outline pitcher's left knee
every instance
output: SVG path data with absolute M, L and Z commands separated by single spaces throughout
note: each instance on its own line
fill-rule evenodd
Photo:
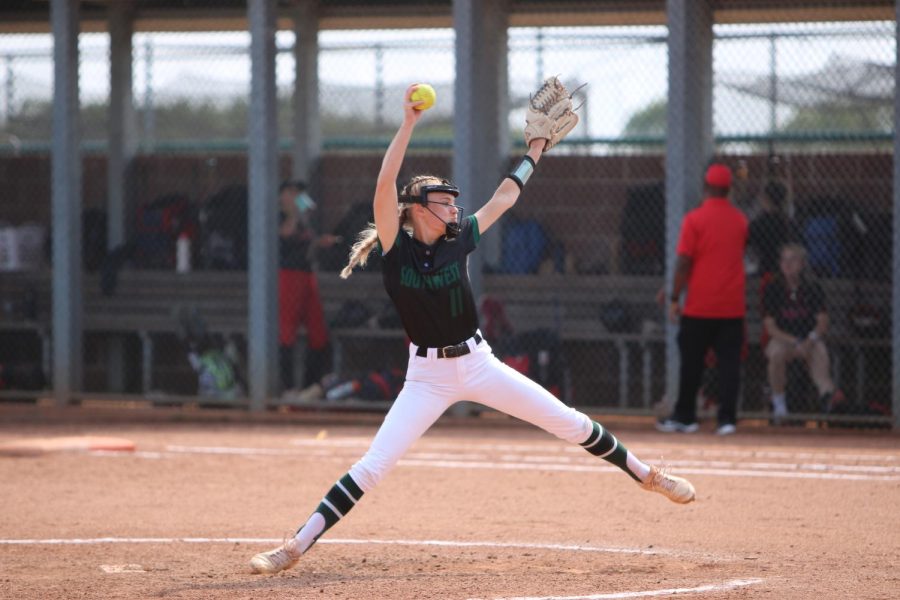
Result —
M 350 475 L 364 492 L 368 492 L 374 488 L 393 467 L 397 461 L 389 457 L 379 453 L 367 452 L 362 458 L 353 465 L 349 471 Z

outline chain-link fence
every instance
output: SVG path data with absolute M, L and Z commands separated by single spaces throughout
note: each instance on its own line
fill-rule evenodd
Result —
M 894 22 L 844 22 L 840 23 L 799 23 L 750 27 L 718 26 L 714 55 L 717 150 L 735 166 L 739 179 L 732 199 L 750 218 L 748 265 L 748 354 L 745 360 L 744 408 L 766 410 L 772 401 L 791 412 L 832 411 L 884 415 L 891 393 L 890 303 L 892 278 L 892 185 L 895 29 Z
M 891 251 L 895 22 L 862 21 L 715 25 L 713 48 L 713 124 L 717 153 L 736 173 L 732 199 L 751 222 L 747 264 L 747 326 L 740 405 L 745 415 L 768 415 L 774 395 L 792 413 L 817 413 L 825 408 L 866 415 L 888 415 L 891 402 Z M 580 123 L 566 142 L 548 155 L 513 211 L 498 226 L 499 246 L 485 259 L 481 327 L 499 355 L 576 406 L 645 413 L 658 412 L 665 389 L 665 315 L 657 300 L 675 240 L 665 240 L 668 34 L 665 25 L 512 28 L 508 31 L 508 125 L 511 157 L 520 154 L 527 97 L 546 76 L 559 74 L 575 93 Z M 106 242 L 107 157 L 110 45 L 105 34 L 82 34 L 80 72 L 82 132 L 84 141 L 85 387 L 86 392 L 241 397 L 247 335 L 247 144 L 250 80 L 250 35 L 243 32 L 135 33 L 132 53 L 134 153 L 126 176 L 126 239 L 115 248 Z M 402 92 L 410 82 L 428 81 L 439 99 L 417 129 L 401 179 L 419 171 L 451 177 L 455 94 L 455 37 L 452 29 L 321 30 L 318 36 L 318 115 L 323 151 L 309 177 L 292 176 L 290 152 L 294 113 L 294 33 L 280 30 L 276 37 L 280 159 L 279 230 L 280 379 L 284 403 L 340 397 L 391 400 L 405 370 L 405 334 L 381 287 L 378 259 L 344 283 L 337 276 L 356 233 L 371 219 L 371 196 L 383 151 L 400 121 Z M 3 242 L 3 307 L 0 353 L 6 388 L 48 387 L 50 294 L 49 257 L 52 39 L 43 35 L 1 35 L 0 48 L 0 167 L 4 179 Z M 782 245 L 792 243 L 806 266 L 802 279 L 785 279 Z M 698 400 L 712 407 L 718 388 L 712 359 Z M 787 335 L 806 338 L 809 321 L 820 335 L 818 342 L 785 349 Z M 480 199 L 462 201 L 474 212 Z M 798 311 L 812 317 L 792 322 Z

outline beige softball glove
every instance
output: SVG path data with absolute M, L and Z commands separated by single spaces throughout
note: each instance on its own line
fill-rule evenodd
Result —
M 578 117 L 573 110 L 572 105 L 571 95 L 557 77 L 553 76 L 545 80 L 541 87 L 531 96 L 526 116 L 525 139 L 527 146 L 534 139 L 542 138 L 548 140 L 543 150 L 545 153 L 562 140 L 575 126 L 578 122 Z

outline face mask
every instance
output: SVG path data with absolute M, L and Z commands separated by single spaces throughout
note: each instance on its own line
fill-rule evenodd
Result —
M 306 192 L 300 192 L 295 198 L 295 204 L 297 208 L 301 214 L 313 209 L 316 207 L 316 204 Z
M 405 203 L 417 203 L 423 206 L 445 224 L 445 235 L 448 239 L 452 239 L 458 236 L 460 232 L 460 222 L 462 221 L 464 213 L 464 207 L 460 205 L 454 205 L 457 209 L 457 221 L 453 221 L 449 222 L 445 221 L 432 210 L 428 205 L 432 203 L 445 204 L 442 202 L 433 202 L 427 199 L 428 193 L 435 191 L 450 193 L 455 198 L 459 196 L 459 189 L 446 180 L 442 180 L 442 184 L 422 186 L 419 196 L 400 194 L 399 201 Z

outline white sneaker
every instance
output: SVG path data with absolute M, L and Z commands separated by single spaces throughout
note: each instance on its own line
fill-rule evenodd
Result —
M 253 573 L 262 574 L 274 574 L 292 567 L 298 562 L 302 554 L 297 548 L 297 543 L 296 539 L 292 537 L 282 545 L 275 549 L 270 551 L 257 554 L 250 561 L 251 568 Z
M 726 424 L 719 426 L 716 430 L 716 435 L 723 436 L 731 435 L 736 433 L 736 426 L 733 424 Z
M 651 471 L 648 477 L 640 486 L 645 490 L 659 493 L 665 496 L 672 501 L 677 503 L 686 504 L 695 500 L 695 487 L 686 479 L 669 474 L 666 470 L 651 466 Z
M 656 430 L 669 433 L 673 432 L 688 433 L 695 433 L 699 428 L 699 424 L 696 422 L 687 424 L 671 419 L 658 420 L 656 424 Z

